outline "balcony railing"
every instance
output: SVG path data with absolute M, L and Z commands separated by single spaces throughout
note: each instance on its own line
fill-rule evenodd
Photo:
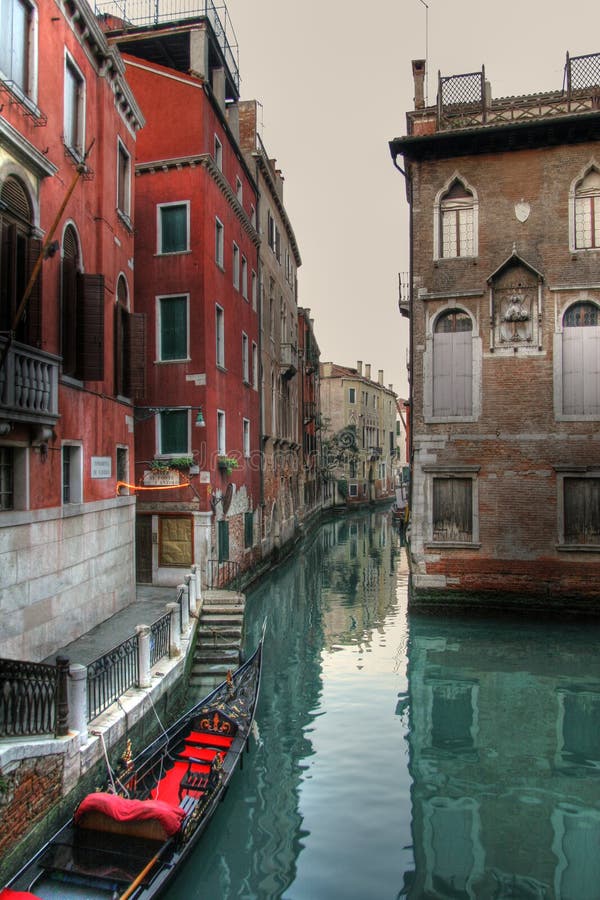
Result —
M 290 343 L 282 343 L 280 349 L 280 359 L 281 373 L 284 378 L 290 378 L 297 373 L 297 349 L 295 345 Z
M 211 25 L 229 71 L 238 91 L 239 83 L 238 42 L 225 3 L 221 2 L 217 5 L 211 0 L 97 0 L 94 13 L 98 16 L 106 15 L 113 16 L 123 21 L 124 26 L 144 27 L 177 22 L 188 19 L 205 17 Z
M 8 417 L 14 420 L 39 424 L 53 425 L 58 418 L 58 384 L 59 358 L 14 341 L 10 347 L 5 361 L 0 370 L 0 416 Z M 6 337 L 0 337 L 0 357 L 6 342 Z

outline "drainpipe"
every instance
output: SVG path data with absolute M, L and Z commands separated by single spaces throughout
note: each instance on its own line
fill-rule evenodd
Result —
M 264 532 L 262 518 L 264 514 L 264 459 L 263 455 L 264 441 L 263 427 L 264 413 L 262 343 L 262 317 L 263 313 L 262 306 L 262 268 L 260 250 L 262 241 L 259 240 L 259 244 L 257 248 L 257 274 L 258 278 L 257 293 L 258 331 L 258 380 L 259 402 L 259 438 L 260 444 L 259 499 L 261 507 L 261 539 Z M 256 228 L 260 239 L 260 197 L 259 164 L 258 155 L 255 155 L 255 180 L 257 188 L 256 211 Z
M 413 455 L 413 434 L 414 426 L 413 403 L 413 382 L 414 360 L 413 325 L 412 319 L 413 307 L 413 245 L 414 226 L 413 219 L 412 184 L 410 178 L 397 162 L 398 153 L 392 153 L 393 165 L 405 179 L 409 205 L 409 335 L 409 370 L 408 375 L 410 420 L 408 461 L 412 471 Z M 409 481 L 408 502 L 409 508 L 412 512 L 412 501 L 413 479 L 412 476 Z

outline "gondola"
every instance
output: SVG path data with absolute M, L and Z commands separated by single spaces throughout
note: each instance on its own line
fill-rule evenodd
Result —
M 145 900 L 158 897 L 176 874 L 204 831 L 225 791 L 248 743 L 259 693 L 264 627 L 263 635 L 253 655 L 210 694 L 190 709 L 134 759 L 124 761 L 121 772 L 111 773 L 110 790 L 89 794 L 79 805 L 70 821 L 26 864 L 0 893 L 0 900 L 29 897 L 44 900 Z

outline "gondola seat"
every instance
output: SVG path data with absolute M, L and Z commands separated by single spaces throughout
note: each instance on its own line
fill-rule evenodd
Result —
M 186 815 L 185 810 L 158 800 L 133 800 L 106 793 L 96 792 L 83 799 L 74 816 L 76 825 L 80 828 L 89 829 L 160 841 L 165 841 L 178 832 Z

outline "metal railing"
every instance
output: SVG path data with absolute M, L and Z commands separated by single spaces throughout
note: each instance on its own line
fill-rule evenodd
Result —
M 227 560 L 221 561 L 212 559 L 207 561 L 207 589 L 229 589 L 239 592 L 241 581 L 241 570 L 238 562 Z
M 88 665 L 87 670 L 88 722 L 97 717 L 126 691 L 138 682 L 138 634 L 129 637 L 120 644 Z
M 184 20 L 204 17 L 208 20 L 212 28 L 230 74 L 239 92 L 239 79 L 238 43 L 225 2 L 215 5 L 214 0 L 97 0 L 95 7 L 95 16 L 112 16 L 123 21 L 123 27 L 145 27 L 177 22 Z
M 150 667 L 154 666 L 158 661 L 169 654 L 171 627 L 171 614 L 168 612 L 153 623 L 150 627 Z
M 4 659 L 0 660 L 0 737 L 9 738 L 53 734 L 57 736 L 68 734 L 67 678 L 68 674 L 68 660 L 59 656 L 55 665 Z

